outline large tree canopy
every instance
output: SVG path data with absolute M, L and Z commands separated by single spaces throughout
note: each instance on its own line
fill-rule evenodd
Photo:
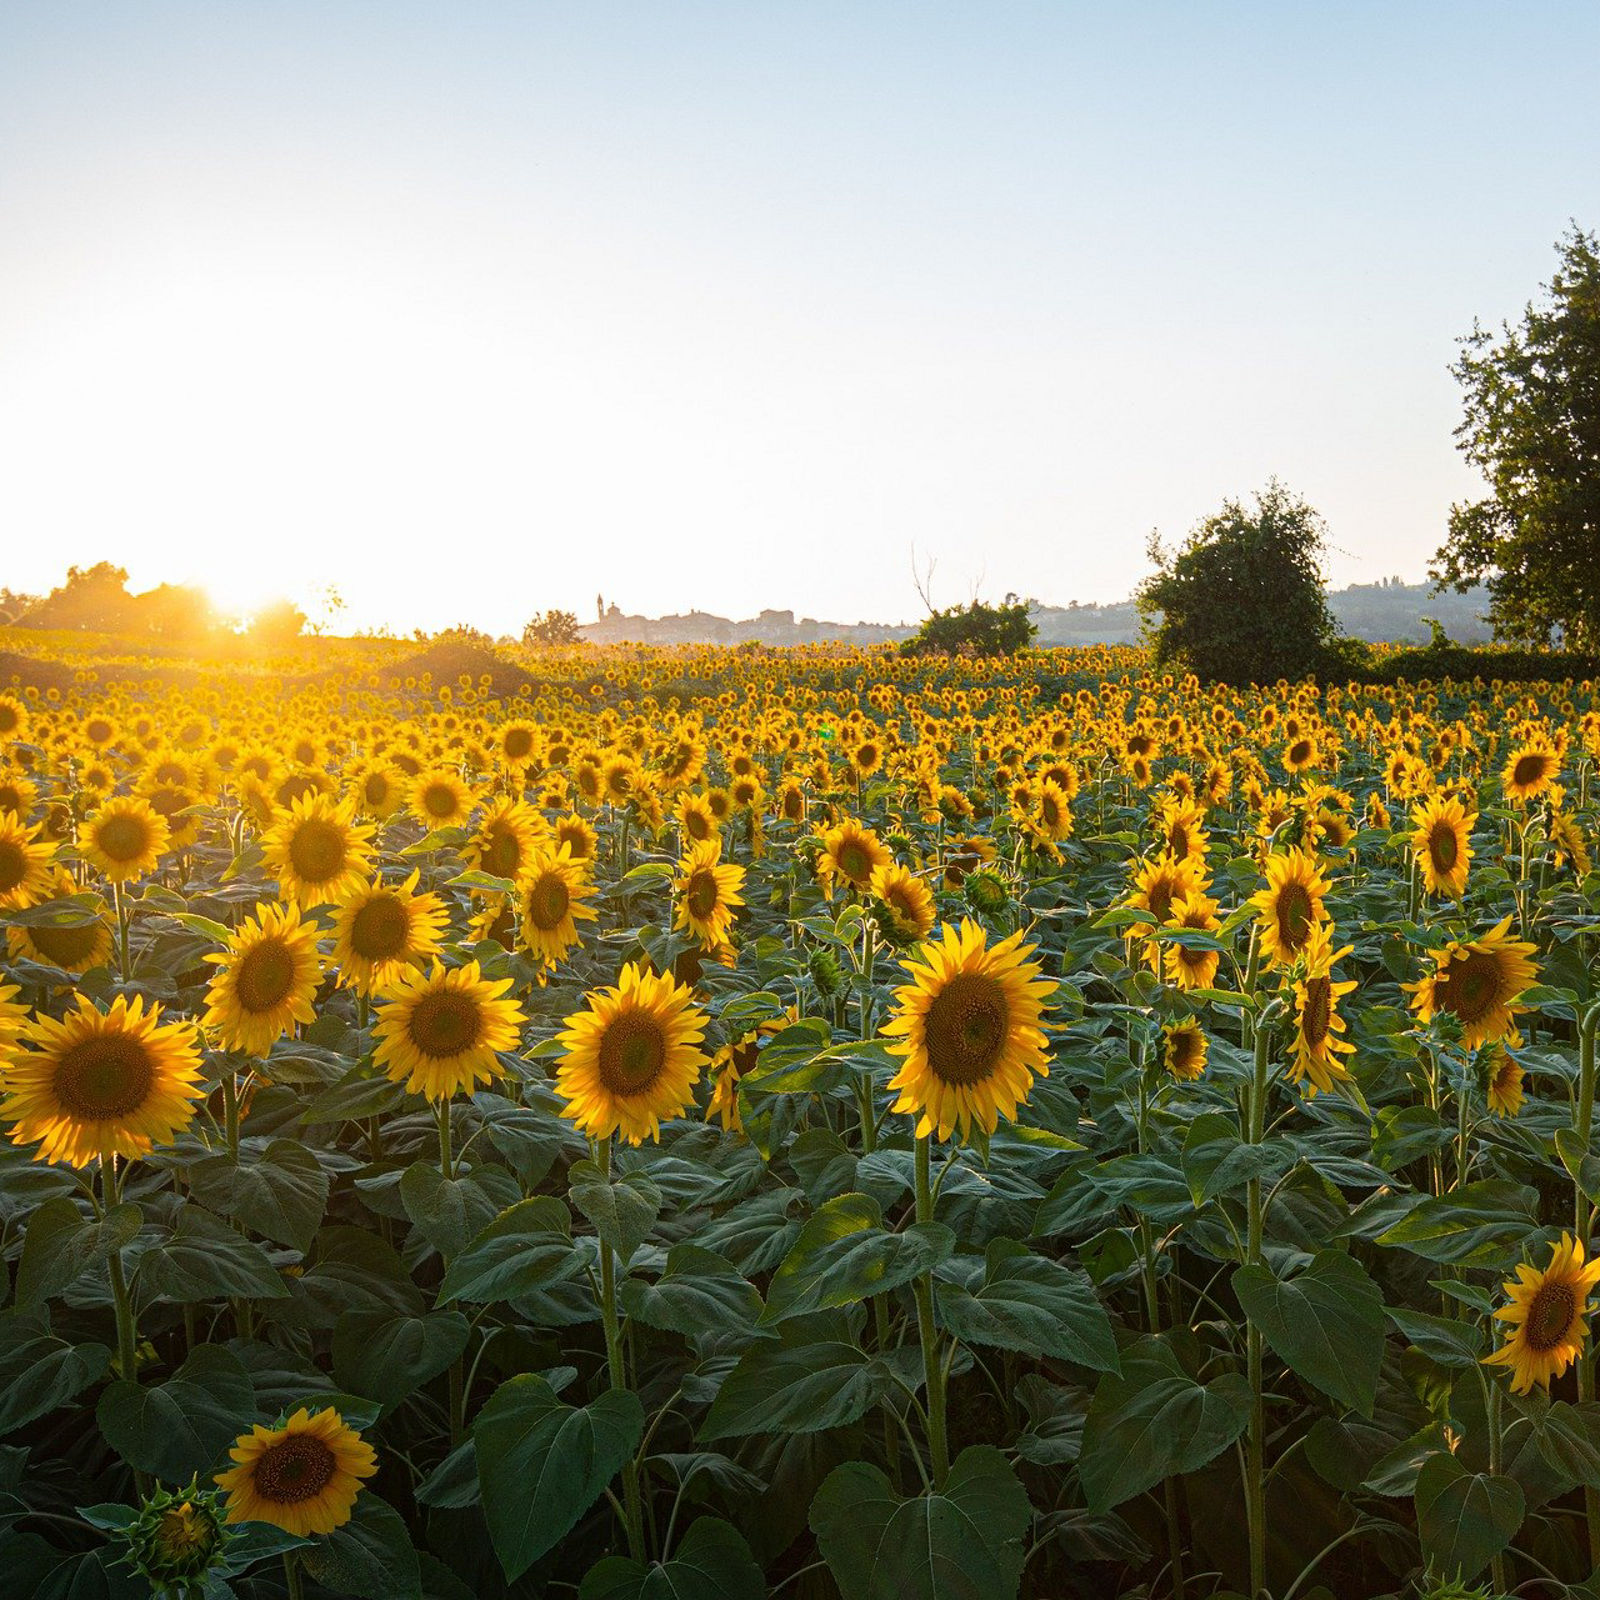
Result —
M 1326 535 L 1322 518 L 1310 505 L 1274 479 L 1256 497 L 1253 511 L 1233 499 L 1197 526 L 1180 549 L 1169 553 L 1153 535 L 1148 553 L 1158 569 L 1140 587 L 1137 600 L 1159 663 L 1181 663 L 1206 680 L 1243 684 L 1300 678 L 1328 667 L 1337 626 L 1329 609 L 1320 562 Z
M 1558 246 L 1560 261 L 1542 305 L 1528 304 L 1519 326 L 1504 325 L 1498 338 L 1476 324 L 1452 372 L 1465 390 L 1465 419 L 1455 432 L 1463 454 L 1486 475 L 1492 493 L 1485 499 L 1451 508 L 1447 541 L 1436 554 L 1433 577 L 1457 590 L 1486 579 L 1491 593 L 1490 618 L 1498 638 L 1543 646 L 1558 632 L 1569 647 L 1592 650 L 1600 645 L 1600 260 L 1596 237 L 1574 227 Z

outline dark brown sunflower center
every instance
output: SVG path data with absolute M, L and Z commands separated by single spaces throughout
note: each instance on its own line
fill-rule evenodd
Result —
M 572 859 L 577 860 L 584 860 L 589 858 L 589 841 L 584 833 L 577 831 L 566 831 L 558 829 L 558 844 L 566 846 Z
M 235 983 L 236 992 L 241 1009 L 250 1013 L 266 1013 L 279 1006 L 290 994 L 295 978 L 295 963 L 292 953 L 282 940 L 274 937 L 252 946 L 245 954 L 238 967 Z
M 1304 985 L 1305 1001 L 1302 1013 L 1301 1031 L 1306 1043 L 1313 1048 L 1320 1046 L 1329 1034 L 1332 1018 L 1332 991 L 1331 978 L 1325 975 L 1309 978 Z
M 485 869 L 493 875 L 508 878 L 516 875 L 522 860 L 522 848 L 515 834 L 507 829 L 496 828 L 490 833 L 482 851 L 482 858 Z
M 8 734 L 14 731 L 20 724 L 20 714 L 12 706 L 5 704 L 0 704 L 0 733 Z
M 410 933 L 410 918 L 398 897 L 386 894 L 371 899 L 356 912 L 351 925 L 351 946 L 356 953 L 367 960 L 378 961 L 393 959 L 404 950 Z
M 1005 991 L 995 979 L 979 973 L 960 973 L 946 982 L 929 1005 L 924 1024 L 926 1048 L 931 1072 L 945 1083 L 966 1085 L 982 1082 L 992 1075 L 1005 1044 L 1009 1015 Z
M 11 811 L 21 820 L 25 814 L 26 809 L 20 788 L 13 784 L 0 784 L 0 812 Z
M 19 843 L 10 839 L 0 840 L 0 893 L 6 893 L 15 889 L 25 880 L 28 870 L 28 857 Z
M 1179 823 L 1173 825 L 1169 833 L 1169 845 L 1174 855 L 1181 857 L 1186 856 L 1189 850 L 1189 833 L 1186 825 Z
M 1545 775 L 1547 757 L 1538 753 L 1528 753 L 1520 757 L 1516 762 L 1513 769 L 1513 782 L 1518 785 L 1529 785 L 1540 781 Z
M 114 862 L 122 863 L 135 860 L 147 851 L 149 839 L 148 825 L 139 817 L 120 815 L 107 819 L 96 831 L 96 843 L 102 854 Z
M 1456 832 L 1448 822 L 1441 821 L 1434 824 L 1429 836 L 1429 849 L 1433 866 L 1437 872 L 1447 873 L 1453 869 L 1458 860 L 1459 850 Z
M 307 775 L 296 774 L 285 780 L 279 787 L 276 793 L 277 804 L 287 807 L 308 795 L 319 791 L 319 786 L 313 777 Z
M 598 1050 L 598 1074 L 603 1085 L 612 1094 L 626 1097 L 645 1093 L 655 1081 L 665 1066 L 668 1043 L 659 1024 L 653 1017 L 632 1010 L 616 1016 L 604 1030 Z
M 1305 763 L 1310 757 L 1310 744 L 1304 740 L 1298 740 L 1290 748 L 1288 754 L 1288 761 L 1290 765 L 1299 765 Z
M 525 913 L 528 921 L 541 932 L 554 931 L 567 915 L 571 901 L 570 892 L 565 882 L 555 873 L 547 873 L 536 880 L 528 890 Z
M 694 873 L 689 879 L 685 895 L 687 907 L 691 916 L 701 921 L 711 917 L 717 908 L 719 899 L 717 882 L 714 873 L 707 868 Z
M 54 1071 L 54 1095 L 69 1115 L 83 1122 L 124 1118 L 140 1110 L 154 1082 L 154 1068 L 146 1048 L 139 1040 L 124 1034 L 107 1033 L 86 1038 L 67 1050 Z
M 104 743 L 112 737 L 114 730 L 106 720 L 95 717 L 85 724 L 85 733 L 89 740 L 96 744 Z
M 312 819 L 302 823 L 295 831 L 290 841 L 289 852 L 290 861 L 299 877 L 307 883 L 320 884 L 337 877 L 344 869 L 347 858 L 345 838 L 342 830 L 334 824 L 320 819 Z
M 697 841 L 703 841 L 711 836 L 713 824 L 705 814 L 697 810 L 692 810 L 685 815 L 684 822 L 685 833 Z
M 1567 1283 L 1545 1282 L 1535 1293 L 1529 1305 L 1524 1325 L 1524 1334 L 1530 1348 L 1541 1353 L 1552 1349 L 1565 1340 L 1577 1312 L 1577 1300 L 1573 1288 Z
M 529 729 L 513 728 L 505 734 L 503 743 L 504 755 L 513 760 L 522 760 L 530 755 L 533 747 L 533 737 Z
M 383 805 L 389 797 L 390 785 L 386 777 L 380 773 L 373 773 L 366 778 L 363 788 L 364 797 L 369 806 L 377 807 Z
M 256 1461 L 252 1477 L 255 1492 L 269 1502 L 282 1505 L 296 1504 L 314 1498 L 333 1478 L 337 1463 L 334 1453 L 324 1441 L 310 1434 L 296 1433 L 269 1447 Z
M 1169 880 L 1159 880 L 1150 888 L 1147 895 L 1148 907 L 1159 923 L 1164 923 L 1169 919 L 1176 886 Z
M 476 1044 L 482 1030 L 482 1015 L 476 1000 L 456 990 L 442 990 L 425 995 L 413 1008 L 409 1029 L 411 1041 L 421 1054 L 436 1058 L 450 1058 L 462 1054 Z
M 1192 1075 L 1199 1061 L 1202 1040 L 1199 1033 L 1191 1029 L 1182 1029 L 1172 1035 L 1172 1067 L 1174 1072 L 1181 1076 Z
M 1447 968 L 1438 988 L 1441 1005 L 1469 1024 L 1479 1022 L 1489 1015 L 1499 1001 L 1501 990 L 1500 968 L 1493 954 L 1471 953 L 1457 959 Z
M 423 807 L 430 816 L 441 819 L 453 816 L 457 810 L 457 796 L 451 787 L 441 784 L 427 786 L 423 793 Z
M 100 924 L 90 924 L 76 927 L 59 927 L 37 926 L 29 930 L 32 945 L 51 963 L 61 967 L 73 967 L 87 960 L 94 951 Z
M 1305 887 L 1296 881 L 1283 886 L 1278 897 L 1277 908 L 1282 940 L 1291 950 L 1298 950 L 1303 946 L 1311 928 L 1313 911 L 1311 898 Z

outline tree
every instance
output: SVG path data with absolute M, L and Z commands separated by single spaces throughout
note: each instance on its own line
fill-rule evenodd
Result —
M 980 656 L 1009 655 L 1026 648 L 1038 631 L 1030 616 L 1028 603 L 1010 594 L 1000 606 L 988 605 L 974 598 L 966 607 L 956 606 L 931 612 L 914 636 L 902 642 L 900 649 L 909 654 L 943 653 Z
M 1147 552 L 1157 570 L 1142 583 L 1135 597 L 1158 664 L 1181 663 L 1204 679 L 1240 684 L 1302 678 L 1341 661 L 1336 623 L 1329 608 L 1320 564 L 1327 533 L 1321 516 L 1275 478 L 1256 497 L 1253 512 L 1234 499 L 1196 526 L 1180 549 L 1168 553 L 1152 533 Z
M 86 568 L 70 566 L 64 582 L 28 611 L 21 624 L 31 628 L 53 630 L 79 630 L 112 633 L 125 631 L 129 624 L 132 598 L 126 590 L 127 571 L 111 563 L 103 561 Z
M 573 645 L 585 642 L 579 632 L 576 614 L 561 610 L 551 609 L 529 620 L 523 631 L 523 644 L 531 646 Z
M 1446 542 L 1435 555 L 1435 584 L 1460 590 L 1486 578 L 1491 596 L 1489 616 L 1498 639 L 1546 647 L 1555 633 L 1572 649 L 1600 648 L 1600 395 L 1600 256 L 1596 236 L 1574 227 L 1557 245 L 1560 261 L 1543 306 L 1527 305 L 1520 326 L 1503 325 L 1498 339 L 1476 323 L 1451 371 L 1464 388 L 1465 419 L 1455 431 L 1459 449 L 1484 474 L 1493 493 L 1483 500 L 1451 506 Z
M 299 638 L 307 620 L 303 611 L 286 599 L 280 599 L 269 604 L 253 616 L 248 631 L 248 637 L 257 644 L 268 649 L 282 648 Z

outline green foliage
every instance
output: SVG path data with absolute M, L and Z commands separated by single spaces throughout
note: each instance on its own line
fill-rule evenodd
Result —
M 1337 630 L 1328 604 L 1320 562 L 1327 535 L 1320 514 L 1275 479 L 1257 495 L 1253 511 L 1234 499 L 1197 526 L 1178 550 L 1169 553 L 1153 535 L 1148 553 L 1157 570 L 1141 585 L 1136 598 L 1159 665 L 1180 664 L 1208 682 L 1269 684 L 1279 679 L 1297 680 L 1340 664 L 1334 652 Z
M 943 654 L 982 657 L 1011 655 L 1027 648 L 1037 633 L 1027 601 L 1009 595 L 1001 605 L 990 605 L 974 598 L 969 604 L 932 611 L 912 637 L 902 642 L 899 648 L 907 655 Z
M 576 615 L 570 612 L 557 609 L 549 609 L 533 618 L 523 627 L 522 642 L 529 646 L 563 646 L 584 643 Z
M 1491 493 L 1485 499 L 1451 507 L 1447 540 L 1436 554 L 1435 578 L 1458 589 L 1487 579 L 1495 637 L 1526 645 L 1547 645 L 1556 634 L 1576 650 L 1600 649 L 1600 392 L 1600 240 L 1574 226 L 1558 245 L 1560 260 L 1541 305 L 1528 304 L 1519 325 L 1504 324 L 1498 337 L 1476 323 L 1452 372 L 1464 390 L 1465 418 L 1455 432 L 1462 453 L 1487 479 Z

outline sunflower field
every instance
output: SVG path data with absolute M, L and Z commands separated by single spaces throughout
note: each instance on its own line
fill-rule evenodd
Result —
M 1589 1330 L 1600 1153 L 1592 1149 L 1600 1001 L 1600 696 L 1591 682 L 1300 685 L 1237 693 L 1154 672 L 1135 650 L 1033 651 L 999 663 L 864 650 L 525 650 L 507 670 L 443 680 L 373 649 L 281 674 L 124 660 L 111 672 L 45 649 L 0 684 L 0 1558 L 6 1594 L 61 1597 L 578 1596 L 582 1600 L 1007 1600 L 1011 1597 L 1600 1597 L 1600 1411 Z

